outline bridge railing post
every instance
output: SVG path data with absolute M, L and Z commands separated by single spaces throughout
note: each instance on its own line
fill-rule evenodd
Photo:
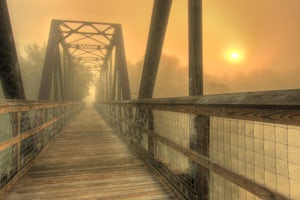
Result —
M 134 133 L 135 135 L 136 127 L 134 125 L 134 119 L 135 119 L 134 115 L 134 111 L 133 107 L 126 105 L 124 106 L 126 107 L 124 107 L 126 111 L 125 114 L 125 118 L 127 125 L 126 124 L 127 128 L 126 137 L 128 141 L 128 143 L 133 143 Z
M 21 146 L 21 142 L 22 141 L 18 140 L 17 147 L 17 170 L 20 171 L 21 165 L 20 161 L 21 159 L 20 160 Z M 19 111 L 17 114 L 18 117 L 17 122 L 18 125 L 16 126 L 18 127 L 17 130 L 17 137 L 20 137 L 21 131 L 21 114 Z
M 119 131 L 121 134 L 122 136 L 123 134 L 123 123 L 125 119 L 123 118 L 122 111 L 122 105 L 117 105 L 117 117 L 118 121 L 117 122 Z
M 154 127 L 154 118 L 153 113 L 151 109 L 148 109 L 147 112 L 147 129 L 149 130 L 148 141 L 148 152 L 151 158 L 154 160 L 156 155 L 156 142 L 157 142 L 154 136 L 153 137 Z
M 193 140 L 190 140 L 190 149 L 209 159 L 209 147 L 210 121 L 210 117 L 201 115 L 196 115 L 193 119 L 192 126 L 194 126 L 193 130 L 196 130 L 195 137 Z M 194 169 L 195 177 L 195 188 L 198 194 L 199 199 L 209 199 L 209 174 L 210 174 L 209 170 L 205 168 L 200 165 L 195 163 L 196 167 Z

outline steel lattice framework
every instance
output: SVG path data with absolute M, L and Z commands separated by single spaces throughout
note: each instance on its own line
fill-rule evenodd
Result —
M 124 47 L 122 28 L 120 24 L 63 20 L 52 20 L 48 42 L 45 59 L 39 95 L 39 100 L 52 100 L 60 101 L 69 100 L 79 100 L 83 97 L 79 96 L 81 87 L 80 82 L 84 79 L 90 81 L 97 81 L 101 88 L 105 88 L 105 90 L 97 88 L 96 92 L 98 100 L 113 100 L 118 92 L 117 98 L 126 100 L 130 99 L 129 84 L 127 68 Z

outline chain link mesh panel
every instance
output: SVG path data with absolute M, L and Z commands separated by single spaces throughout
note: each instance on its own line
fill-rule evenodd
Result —
M 39 153 L 56 134 L 62 130 L 62 129 L 82 107 L 82 103 L 49 104 L 39 104 L 31 105 L 27 103 L 22 106 L 22 102 L 18 102 L 14 103 L 10 103 L 8 107 L 4 102 L 0 106 L 0 188 L 4 187 L 9 181 Z
M 269 191 L 275 192 L 285 198 L 299 199 L 300 177 L 300 153 L 300 126 L 285 125 L 283 124 L 209 116 L 209 135 L 197 134 L 199 124 L 195 120 L 197 115 L 188 113 L 175 112 L 160 110 L 150 110 L 145 108 L 124 103 L 96 103 L 95 107 L 112 127 L 116 129 L 142 157 L 158 170 L 188 199 L 263 199 L 251 192 L 243 184 L 238 185 L 213 170 L 208 170 L 197 163 L 197 158 L 190 156 L 199 154 L 186 154 L 186 152 L 194 152 L 196 147 L 200 145 L 198 141 L 204 140 L 209 141 L 209 145 L 205 147 L 204 152 L 208 151 L 208 155 L 198 155 L 205 157 L 213 165 L 221 169 L 228 170 L 237 176 L 244 178 L 252 183 Z M 203 179 L 208 181 L 203 191 Z M 206 138 L 198 140 L 200 136 Z M 142 111 L 138 114 L 137 110 Z
M 211 117 L 210 139 L 210 158 L 216 163 L 222 166 L 263 185 L 281 193 L 285 194 L 290 197 L 296 199 L 300 198 L 299 187 L 300 189 L 300 158 L 299 154 L 300 150 L 300 126 L 292 126 L 270 123 L 265 123 L 243 120 L 238 120 L 225 118 Z

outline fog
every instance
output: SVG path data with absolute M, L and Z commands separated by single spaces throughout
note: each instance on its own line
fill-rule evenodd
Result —
M 300 53 L 300 15 L 298 11 L 300 1 L 296 0 L 284 1 L 280 0 L 248 1 L 229 0 L 225 2 L 220 0 L 203 1 L 203 40 L 204 90 L 205 94 L 298 88 L 300 84 L 298 76 L 300 65 L 299 57 Z M 47 41 L 51 19 L 69 19 L 89 21 L 121 23 L 123 27 L 126 56 L 129 63 L 130 76 L 133 96 L 137 94 L 146 46 L 153 1 L 149 0 L 142 1 L 134 0 L 123 1 L 119 0 L 107 1 L 98 0 L 72 1 L 63 0 L 59 1 L 53 0 L 38 1 L 32 0 L 9 0 L 8 5 L 16 43 L 19 56 L 24 56 L 24 46 L 35 42 L 40 43 Z M 175 0 L 172 5 L 165 41 L 163 48 L 163 54 L 153 97 L 187 96 L 188 92 L 187 62 L 188 58 L 187 17 L 187 0 Z M 240 58 L 238 62 L 227 57 L 234 52 L 239 54 Z
M 221 75 L 217 73 L 213 74 L 207 72 L 204 68 L 204 94 L 217 94 L 230 93 L 256 91 L 278 90 L 299 88 L 299 81 L 298 74 L 300 74 L 300 67 L 289 68 L 284 66 L 275 68 L 271 66 L 260 70 L 256 70 L 246 73 L 242 71 L 233 73 L 229 77 L 227 74 Z M 184 65 L 174 56 L 163 54 L 161 60 L 156 81 L 154 93 L 154 98 L 183 96 L 188 96 L 188 67 Z M 131 63 L 128 66 L 131 90 L 133 97 L 137 97 L 143 65 L 143 60 L 135 64 Z

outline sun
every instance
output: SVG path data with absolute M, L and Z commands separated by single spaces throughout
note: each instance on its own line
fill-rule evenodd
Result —
M 226 52 L 225 56 L 226 60 L 227 60 L 232 63 L 239 63 L 243 61 L 244 59 L 244 55 L 242 51 L 236 50 L 230 50 Z
M 238 59 L 240 57 L 239 53 L 235 52 L 232 52 L 231 54 L 231 58 L 234 60 Z

